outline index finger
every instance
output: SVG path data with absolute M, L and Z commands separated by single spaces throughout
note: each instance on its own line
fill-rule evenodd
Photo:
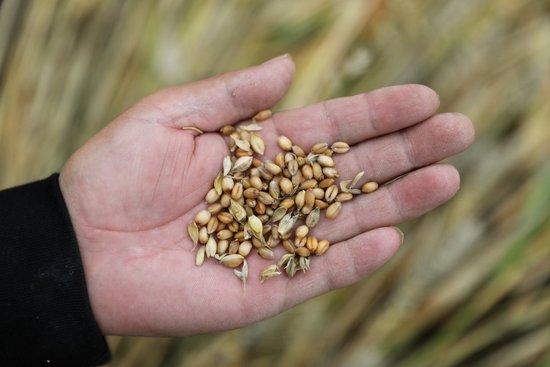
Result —
M 327 142 L 344 141 L 351 144 L 355 144 L 367 139 L 393 132 L 418 123 L 433 115 L 439 106 L 439 98 L 436 92 L 426 86 L 414 84 L 406 85 L 392 86 L 353 96 L 329 100 L 303 108 L 284 111 L 275 114 L 271 120 L 264 122 L 266 131 L 275 135 L 284 135 L 288 137 L 295 143 L 306 149 L 318 142 Z

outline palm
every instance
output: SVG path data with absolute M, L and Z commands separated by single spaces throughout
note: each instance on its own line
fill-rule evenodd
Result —
M 270 316 L 320 293 L 356 281 L 385 262 L 399 246 L 400 239 L 396 231 L 386 227 L 418 215 L 438 205 L 454 194 L 458 184 L 454 169 L 442 165 L 423 168 L 373 193 L 346 205 L 337 220 L 321 222 L 315 233 L 318 237 L 330 240 L 333 245 L 326 256 L 312 260 L 312 270 L 293 279 L 278 277 L 260 285 L 257 273 L 271 262 L 255 256 L 249 256 L 250 277 L 245 289 L 229 269 L 209 263 L 200 268 L 195 268 L 193 246 L 185 230 L 187 224 L 204 205 L 203 199 L 219 169 L 222 158 L 227 152 L 223 137 L 213 132 L 200 135 L 182 130 L 180 126 L 194 124 L 208 131 L 216 131 L 222 125 L 240 120 L 262 108 L 270 107 L 283 95 L 289 83 L 292 67 L 287 58 L 278 62 L 178 89 L 166 90 L 146 99 L 122 115 L 76 153 L 61 173 L 61 186 L 68 205 L 81 249 L 93 308 L 103 330 L 108 333 L 159 335 L 178 335 L 237 327 Z M 365 170 L 369 178 L 383 182 L 421 166 L 426 166 L 465 148 L 471 142 L 471 126 L 468 120 L 456 115 L 439 115 L 412 127 L 408 127 L 428 118 L 437 109 L 437 98 L 424 87 L 400 87 L 370 94 L 370 103 L 365 104 L 365 96 L 350 97 L 302 109 L 278 113 L 263 125 L 262 136 L 267 143 L 266 157 L 271 158 L 277 152 L 276 141 L 279 134 L 284 134 L 306 149 L 318 141 L 347 140 L 355 145 L 350 153 L 336 158 L 342 174 L 351 178 L 358 170 Z M 252 77 L 271 79 L 274 73 L 279 82 L 270 91 L 257 91 L 253 96 L 245 88 L 258 88 Z M 210 104 L 205 112 L 197 94 L 208 95 Z M 372 120 L 373 109 L 377 109 L 377 121 Z M 226 88 L 219 93 L 221 78 Z M 407 127 L 406 132 L 393 132 Z

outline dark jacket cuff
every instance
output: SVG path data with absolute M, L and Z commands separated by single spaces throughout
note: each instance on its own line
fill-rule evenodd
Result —
M 0 365 L 15 365 L 88 366 L 106 363 L 110 357 L 109 350 L 92 312 L 87 292 L 85 279 L 77 241 L 58 182 L 59 175 L 55 174 L 44 180 L 6 190 L 0 192 Z

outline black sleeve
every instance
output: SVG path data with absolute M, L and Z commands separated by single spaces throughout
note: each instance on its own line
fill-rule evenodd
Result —
M 57 174 L 43 180 L 0 192 L 0 366 L 93 366 L 106 363 L 110 356 L 105 340 L 94 318 L 89 301 L 79 250 L 68 212 L 59 187 Z

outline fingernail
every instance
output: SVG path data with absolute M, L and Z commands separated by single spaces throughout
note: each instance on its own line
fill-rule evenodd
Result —
M 291 57 L 289 53 L 284 53 L 286 54 L 280 55 L 267 61 L 263 63 L 263 65 L 273 63 L 278 62 L 283 59 Z
M 403 232 L 400 228 L 396 227 L 392 227 L 400 234 L 401 238 L 401 244 L 403 244 L 404 240 L 404 234 Z

